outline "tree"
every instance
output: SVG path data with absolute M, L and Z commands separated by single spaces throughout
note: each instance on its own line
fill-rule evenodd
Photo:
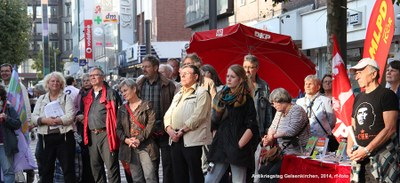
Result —
M 63 70 L 63 62 L 62 64 L 59 58 L 60 56 L 60 51 L 61 50 L 57 49 L 50 48 L 49 54 L 50 53 L 49 57 L 50 61 L 50 71 L 57 71 L 62 72 Z M 40 50 L 36 58 L 34 58 L 34 62 L 32 65 L 32 69 L 36 69 L 37 70 L 37 74 L 38 80 L 40 80 L 44 78 L 43 73 L 43 50 Z M 55 60 L 57 60 L 57 64 L 54 63 L 56 63 Z M 55 67 L 56 64 L 56 70 L 54 69 Z M 57 58 L 54 58 L 54 54 L 55 56 Z
M 30 37 L 31 19 L 27 16 L 27 6 L 25 2 L 21 0 L 0 0 L 0 51 L 0 63 L 8 63 L 15 64 L 19 65 L 24 59 L 28 58 L 29 45 Z
M 347 0 L 327 0 L 327 22 L 326 26 L 328 39 L 327 42 L 327 61 L 332 59 L 332 53 L 333 48 L 331 36 L 336 35 L 344 63 L 346 65 L 347 57 L 346 59 L 347 51 Z M 291 0 L 272 0 L 274 5 L 281 3 L 285 3 Z M 400 0 L 392 0 L 393 3 L 400 5 Z M 329 65 L 331 62 L 329 61 Z

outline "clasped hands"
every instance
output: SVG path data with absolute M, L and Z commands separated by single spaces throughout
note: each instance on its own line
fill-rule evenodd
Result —
M 140 143 L 140 140 L 135 137 L 130 137 L 132 138 L 125 138 L 125 143 L 131 148 L 135 148 L 139 147 Z
M 45 125 L 52 126 L 63 125 L 62 120 L 58 117 L 51 117 L 47 118 L 43 118 L 42 120 L 42 124 L 47 124 Z
M 263 147 L 268 146 L 272 146 L 274 141 L 274 139 L 273 135 L 264 135 L 262 139 L 262 145 Z
M 350 148 L 347 149 L 347 153 L 350 159 L 350 160 L 355 161 L 361 161 L 368 157 L 368 155 L 365 149 L 365 147 L 360 146 L 355 150 L 354 150 Z
M 177 142 L 178 142 L 181 137 L 182 137 L 184 133 L 183 128 L 179 130 L 174 130 L 170 127 L 168 127 L 167 130 L 167 132 L 171 138 L 172 141 L 176 143 Z

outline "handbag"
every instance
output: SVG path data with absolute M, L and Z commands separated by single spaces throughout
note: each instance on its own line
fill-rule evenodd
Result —
M 271 162 L 278 161 L 276 160 L 281 160 L 283 156 L 283 152 L 281 148 L 277 144 L 273 146 L 268 146 L 262 149 L 260 155 L 260 160 L 262 163 Z
M 329 139 L 328 144 L 328 150 L 329 152 L 333 152 L 337 150 L 339 146 L 339 145 L 338 141 L 337 141 L 335 136 L 331 133 L 328 133 L 327 131 L 322 125 L 320 121 L 312 109 L 313 101 L 314 103 L 315 97 L 314 100 L 311 102 L 310 107 L 310 112 L 314 114 L 315 118 L 316 119 L 318 123 L 326 134 L 327 134 L 327 138 Z
M 297 139 L 298 135 L 307 127 L 307 124 L 305 124 L 301 131 L 296 135 L 296 136 L 288 138 L 291 140 L 285 145 L 283 145 L 283 149 L 281 148 L 280 147 L 277 142 L 275 138 L 275 140 L 272 146 L 269 146 L 263 147 L 260 153 L 260 158 L 259 163 L 263 163 L 272 162 L 280 160 L 282 160 L 283 156 L 283 153 L 286 148 L 290 146 L 295 139 Z M 281 115 L 279 119 L 278 123 L 275 130 L 278 128 L 282 115 Z

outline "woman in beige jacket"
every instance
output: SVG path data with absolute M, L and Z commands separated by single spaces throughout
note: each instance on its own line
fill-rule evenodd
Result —
M 47 93 L 39 97 L 33 112 L 31 120 L 33 124 L 38 126 L 39 143 L 42 143 L 39 147 L 39 174 L 40 172 L 42 182 L 53 182 L 56 157 L 59 160 L 63 171 L 64 179 L 66 183 L 74 183 L 75 181 L 74 161 L 75 155 L 75 142 L 73 130 L 73 121 L 75 112 L 72 99 L 63 93 L 65 85 L 65 80 L 62 74 L 58 72 L 53 72 L 45 76 L 44 81 L 44 86 L 47 92 Z

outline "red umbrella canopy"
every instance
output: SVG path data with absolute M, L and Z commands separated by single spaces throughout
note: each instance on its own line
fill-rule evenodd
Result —
M 237 24 L 226 28 L 193 33 L 187 53 L 197 53 L 201 58 L 204 64 L 209 64 L 214 66 L 223 81 L 230 65 L 237 64 L 242 65 L 243 61 L 245 55 L 250 54 L 255 55 L 259 60 L 259 68 L 258 75 L 267 82 L 272 90 L 280 87 L 285 88 L 293 97 L 297 97 L 300 90 L 304 91 L 304 79 L 307 75 L 316 73 L 315 66 L 297 47 L 292 40 L 290 36 L 281 35 L 258 29 L 252 28 L 241 24 Z

